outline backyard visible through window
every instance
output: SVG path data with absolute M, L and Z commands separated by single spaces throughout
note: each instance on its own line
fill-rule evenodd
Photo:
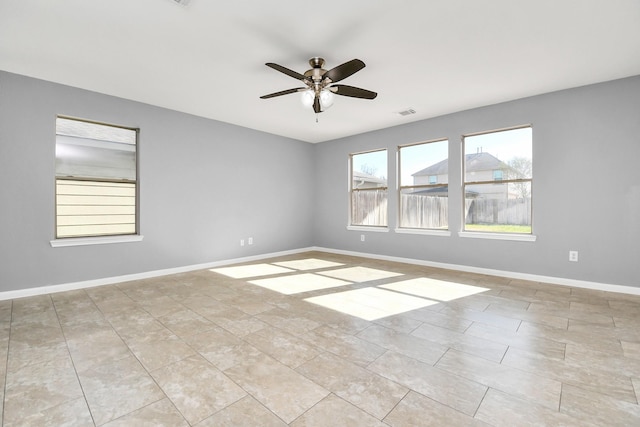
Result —
M 67 118 L 58 117 L 56 123 L 56 238 L 137 234 L 137 172 L 136 168 L 137 130 Z
M 387 203 L 388 199 L 387 180 L 387 149 L 350 155 L 351 187 L 351 214 L 350 225 L 387 227 Z
M 399 147 L 400 198 L 399 203 L 399 228 L 430 229 L 448 229 L 448 140 L 435 141 Z
M 464 230 L 499 233 L 513 233 L 532 234 L 532 127 L 523 127 L 515 129 L 472 135 L 464 137 Z

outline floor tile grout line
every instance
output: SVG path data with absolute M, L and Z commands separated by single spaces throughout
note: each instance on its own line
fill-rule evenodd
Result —
M 128 343 L 106 317 L 105 318 L 114 332 L 121 340 L 131 354 L 138 362 L 149 377 L 162 393 L 164 397 L 148 404 L 143 407 L 146 407 L 168 398 L 168 400 L 188 425 L 192 425 L 191 424 L 186 417 L 171 398 L 167 394 L 144 364 L 135 353 Z M 170 363 L 157 368 L 157 369 L 161 369 L 174 363 L 177 363 L 186 359 L 191 356 L 189 356 Z M 171 331 L 171 333 L 183 342 L 188 346 L 191 347 L 188 343 L 184 342 L 183 339 Z M 139 410 L 143 408 L 139 408 L 125 414 L 118 418 L 121 418 Z M 155 320 L 162 324 L 156 317 L 148 313 Z M 199 356 L 206 360 L 200 353 L 193 349 Z M 112 419 L 108 422 L 114 421 Z M 203 421 L 202 419 L 197 422 Z M 143 308 L 142 310 L 146 312 Z M 167 327 L 163 324 L 165 328 Z
M 324 354 L 329 354 L 333 357 L 339 358 L 348 363 L 359 367 L 371 375 L 390 382 L 396 385 L 408 389 L 404 396 L 394 405 L 394 409 L 412 389 L 394 380 L 387 378 L 376 372 L 367 368 L 376 361 L 371 362 L 366 366 L 360 366 L 349 360 L 327 350 L 324 350 L 298 367 L 293 370 L 310 381 L 328 391 L 332 394 L 359 409 L 363 411 L 382 422 L 382 421 L 393 409 L 393 407 L 384 417 L 380 418 L 355 404 L 340 396 L 333 391 L 324 387 L 323 385 L 319 384 L 312 378 L 310 378 L 302 372 L 298 370 L 301 366 L 312 362 Z M 376 358 L 376 360 L 380 358 L 390 350 L 385 349 L 386 351 Z
M 403 397 L 399 399 L 397 403 L 386 413 L 384 417 L 380 418 L 380 421 L 385 423 L 386 424 L 387 424 L 384 420 L 396 409 L 411 392 L 413 392 L 412 388 L 406 387 L 407 388 L 407 392 L 403 395 Z
M 13 321 L 14 309 L 14 300 L 11 300 L 11 312 L 9 318 L 9 334 L 7 340 L 7 354 L 5 360 L 5 366 L 3 390 L 2 415 L 0 419 L 0 426 L 4 425 L 5 412 L 6 408 L 7 400 L 7 382 L 9 371 L 9 358 L 11 342 L 11 337 L 13 330 L 12 325 Z
M 477 419 L 476 416 L 486 397 L 491 387 L 487 386 L 487 388 L 484 393 L 482 398 L 479 403 L 478 406 L 474 412 L 473 416 L 472 417 L 473 419 Z
M 70 349 L 68 341 L 58 312 L 58 309 L 52 296 L 50 296 L 52 305 L 63 337 L 65 342 L 65 346 L 70 360 L 74 370 L 78 384 L 82 393 L 83 398 L 92 421 L 95 427 L 97 425 L 95 419 L 93 412 L 89 404 L 85 390 L 83 385 Z
M 173 401 L 171 401 L 164 391 L 159 385 L 155 379 L 144 365 L 139 359 L 126 341 L 116 329 L 104 313 L 97 305 L 92 297 L 87 294 L 87 297 L 91 300 L 95 307 L 101 314 L 102 318 L 108 323 L 111 329 L 118 337 L 127 348 L 130 353 L 137 361 L 158 388 L 163 393 L 164 397 L 148 404 L 140 408 L 135 409 L 114 419 L 107 421 L 107 423 L 126 416 L 138 410 L 156 403 L 164 399 L 167 398 L 186 422 L 186 418 L 184 416 L 175 405 Z M 90 406 L 87 400 L 86 394 L 75 365 L 73 358 L 70 353 L 73 366 L 86 402 L 94 424 L 97 426 Z M 68 349 L 68 343 L 65 335 L 65 340 Z M 61 326 L 64 336 L 64 328 Z
M 194 352 L 209 364 L 212 368 L 217 370 L 229 380 L 244 391 L 245 395 L 221 409 L 209 415 L 204 419 L 198 421 L 198 423 L 203 421 L 221 411 L 238 402 L 248 396 L 250 397 L 264 407 L 264 406 L 256 397 L 226 374 L 224 371 L 218 368 L 199 351 L 191 345 L 185 341 L 183 337 L 178 336 L 165 325 L 155 316 L 149 313 L 151 317 L 160 322 L 163 326 L 169 330 L 186 345 L 190 347 Z M 139 361 L 144 368 L 165 396 L 172 404 L 185 420 L 189 424 L 191 425 L 184 415 L 166 393 L 147 369 L 141 361 Z M 213 321 L 208 319 L 204 316 L 189 307 L 185 306 L 185 308 L 206 319 L 213 323 L 217 327 L 222 329 L 235 336 L 247 345 L 253 345 L 245 340 L 244 337 L 237 337 L 236 334 L 231 331 L 226 330 L 223 326 L 217 324 Z M 138 358 L 123 338 L 121 338 L 136 358 Z M 180 360 L 171 362 L 170 364 L 174 364 L 186 359 L 187 357 Z M 268 408 L 265 407 L 268 411 L 272 413 L 280 419 L 280 417 Z M 193 335 L 211 330 L 210 328 L 204 331 L 199 331 Z M 174 298 L 169 297 L 181 305 L 184 305 Z M 275 359 L 277 363 L 282 363 Z M 163 369 L 160 366 L 158 369 Z M 169 366 L 169 364 L 163 366 Z

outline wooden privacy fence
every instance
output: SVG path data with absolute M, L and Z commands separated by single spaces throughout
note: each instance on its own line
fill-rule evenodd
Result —
M 467 198 L 465 201 L 465 224 L 497 224 L 520 225 L 531 225 L 531 199 L 481 199 L 483 198 L 471 199 Z
M 428 228 L 435 229 L 448 227 L 448 197 L 439 197 L 411 194 L 401 194 L 400 203 L 400 226 L 410 228 Z
M 494 224 L 527 225 L 531 224 L 531 199 L 500 199 L 466 198 L 465 203 L 465 224 Z M 401 194 L 400 201 L 400 226 L 410 228 L 428 228 L 435 229 L 448 227 L 449 214 L 448 209 L 448 197 L 438 197 L 413 194 Z M 352 225 L 387 225 L 387 190 L 352 192 Z
M 383 226 L 387 226 L 387 190 L 368 190 L 364 191 L 356 191 L 352 192 L 351 216 L 351 223 L 354 225 L 362 225 Z

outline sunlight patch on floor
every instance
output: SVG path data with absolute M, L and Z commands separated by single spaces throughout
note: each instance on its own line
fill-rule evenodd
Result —
M 348 291 L 335 293 L 316 297 L 306 298 L 305 301 L 366 320 L 370 321 L 406 312 L 431 305 L 437 304 L 438 302 L 399 293 L 376 288 L 364 288 Z
M 337 267 L 345 264 L 340 263 L 317 259 L 311 258 L 306 259 L 296 260 L 289 261 L 277 262 L 273 264 L 276 265 L 288 268 L 299 270 L 311 270 L 324 268 Z
M 210 271 L 228 276 L 234 278 L 243 278 L 264 276 L 287 273 L 295 271 L 290 269 L 265 263 L 246 265 L 238 266 L 226 267 L 211 269 Z
M 351 282 L 321 276 L 309 273 L 290 275 L 279 277 L 261 279 L 249 281 L 249 283 L 287 295 L 318 290 L 350 285 Z
M 448 301 L 481 293 L 490 290 L 486 288 L 474 286 L 428 278 L 418 278 L 397 282 L 379 286 L 379 287 L 395 291 L 436 300 L 441 301 Z
M 404 274 L 365 267 L 358 266 L 356 267 L 352 267 L 335 270 L 319 272 L 317 273 L 327 276 L 350 281 L 358 283 L 394 277 L 403 275 Z

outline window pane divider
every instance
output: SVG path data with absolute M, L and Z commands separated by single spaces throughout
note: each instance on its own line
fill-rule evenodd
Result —
M 448 183 L 441 183 L 439 184 L 425 184 L 409 186 L 400 186 L 399 189 L 402 190 L 410 189 L 429 188 L 437 188 L 448 187 Z
M 388 190 L 388 187 L 374 187 L 370 188 L 355 188 L 350 191 L 356 192 L 365 191 L 375 191 L 384 190 Z
M 79 181 L 87 181 L 102 182 L 119 183 L 123 183 L 136 184 L 137 180 L 126 179 L 100 178 L 87 177 L 65 176 L 56 176 L 56 180 Z
M 500 184 L 517 183 L 521 183 L 532 182 L 532 178 L 528 178 L 524 179 L 502 179 L 498 180 L 480 181 L 465 181 L 465 185 L 488 184 Z

